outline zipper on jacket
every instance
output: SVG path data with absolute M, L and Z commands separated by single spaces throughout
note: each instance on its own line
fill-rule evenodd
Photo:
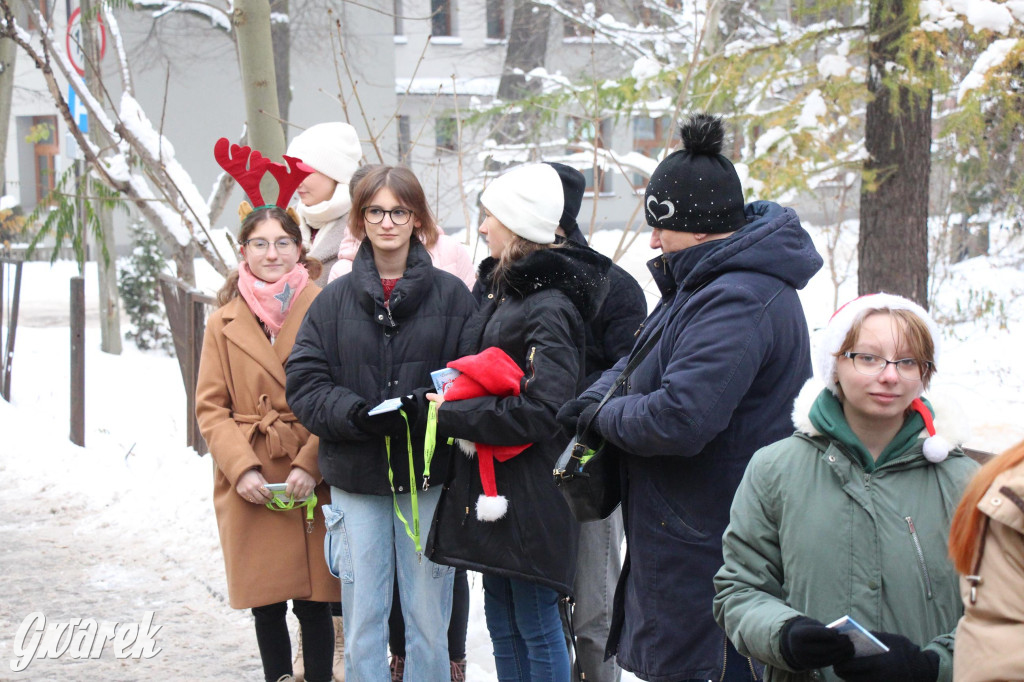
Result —
M 523 390 L 525 391 L 528 387 L 529 383 L 534 379 L 536 374 L 535 372 L 534 361 L 536 350 L 536 346 L 532 346 L 528 358 L 528 368 L 530 373 L 529 377 L 525 380 Z
M 925 583 L 928 600 L 933 598 L 932 588 L 930 578 L 925 561 L 922 548 L 919 539 L 912 517 L 906 515 L 905 520 L 907 523 L 923 575 Z
M 728 639 L 725 637 L 723 637 L 723 659 L 722 672 L 718 682 L 723 682 L 725 679 L 726 672 L 728 660 L 727 653 L 728 655 Z

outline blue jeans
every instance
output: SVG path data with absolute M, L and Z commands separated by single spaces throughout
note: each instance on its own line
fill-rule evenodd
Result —
M 345 668 L 347 682 L 382 682 L 390 679 L 387 656 L 388 621 L 396 574 L 406 626 L 405 682 L 433 682 L 450 679 L 450 668 L 446 633 L 451 611 L 454 569 L 417 556 L 413 542 L 395 513 L 392 497 L 348 493 L 332 486 L 332 505 L 323 507 L 328 531 L 325 541 L 325 556 L 332 573 L 341 579 L 342 606 L 345 635 Z M 421 544 L 426 541 L 426 532 L 443 487 L 436 486 L 427 492 L 418 492 Z M 403 516 L 412 524 L 411 496 L 398 495 L 398 502 Z
M 498 682 L 570 682 L 570 665 L 558 609 L 559 595 L 555 590 L 534 583 L 484 574 L 483 579 L 486 621 L 493 645 Z

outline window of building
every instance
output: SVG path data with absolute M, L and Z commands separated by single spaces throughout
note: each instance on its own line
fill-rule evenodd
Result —
M 411 148 L 410 121 L 409 116 L 397 116 L 398 132 L 398 155 L 399 163 L 406 165 L 410 164 Z
M 609 147 L 611 142 L 611 121 L 607 119 L 601 119 L 596 126 L 593 120 L 584 118 L 570 117 L 567 121 L 567 138 L 569 142 L 566 149 L 571 153 L 584 152 L 588 154 L 593 154 L 593 146 L 601 149 Z M 604 193 L 611 191 L 611 174 L 602 167 L 603 159 L 599 157 L 597 167 L 581 169 L 587 181 L 586 191 Z
M 563 16 L 563 34 L 565 38 L 580 38 L 584 37 L 591 38 L 593 31 L 575 20 L 568 17 Z M 582 16 L 584 9 L 584 0 L 567 0 L 561 4 L 565 9 L 570 10 L 573 14 Z M 600 0 L 587 0 L 594 8 L 594 17 L 599 17 L 606 13 L 603 4 Z
M 58 174 L 57 159 L 59 152 L 58 128 L 56 116 L 32 116 L 27 118 L 30 126 L 24 138 L 26 142 L 23 148 L 29 151 L 32 160 L 30 168 L 32 193 L 25 198 L 25 182 L 23 179 L 23 205 L 27 204 L 24 199 L 30 199 L 33 207 L 47 201 L 55 186 Z
M 453 117 L 440 117 L 435 120 L 435 142 L 438 153 L 449 152 L 455 152 L 458 148 L 458 131 L 456 119 Z
M 393 7 L 393 24 L 394 22 L 393 31 L 394 35 L 399 36 L 404 35 L 403 12 L 403 0 L 394 0 Z
M 431 36 L 453 36 L 452 0 L 431 0 Z
M 505 16 L 505 4 L 504 0 L 487 0 L 486 5 L 487 39 L 503 40 L 507 38 Z
M 670 118 L 666 116 L 655 118 L 642 116 L 632 119 L 633 137 L 633 150 L 653 159 L 657 159 L 665 147 L 667 130 L 671 123 Z M 633 174 L 633 186 L 639 190 L 645 188 L 650 178 L 638 172 Z

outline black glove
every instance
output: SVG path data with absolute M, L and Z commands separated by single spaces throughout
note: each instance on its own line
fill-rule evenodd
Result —
M 578 398 L 567 401 L 558 411 L 556 418 L 557 422 L 570 437 L 575 436 L 580 417 L 585 408 L 591 405 L 595 405 L 598 401 L 593 398 Z
M 411 432 L 422 431 L 426 428 L 427 415 L 430 401 L 426 400 L 426 393 L 435 392 L 434 387 L 428 388 L 419 388 L 413 391 L 412 393 L 401 398 L 402 408 L 405 412 L 407 416 Z
M 890 648 L 888 652 L 877 655 L 850 659 L 834 666 L 834 671 L 840 678 L 853 682 L 870 682 L 878 680 L 899 680 L 903 682 L 935 682 L 938 678 L 940 665 L 938 653 L 931 651 L 923 650 L 904 636 L 892 633 L 872 632 L 876 637 Z
M 826 667 L 852 658 L 854 654 L 854 646 L 849 637 L 827 627 L 822 623 L 806 616 L 799 616 L 783 624 L 780 636 L 780 647 L 783 658 L 792 669 L 800 671 Z
M 354 411 L 351 420 L 359 430 L 371 435 L 383 437 L 389 436 L 404 439 L 406 435 L 406 423 L 397 410 L 371 416 L 368 413 L 372 407 L 364 403 L 360 409 Z

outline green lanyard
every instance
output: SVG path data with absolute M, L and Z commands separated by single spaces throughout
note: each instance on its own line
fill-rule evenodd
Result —
M 315 494 L 311 492 L 309 496 L 300 502 L 295 502 L 297 500 L 283 492 L 275 492 L 271 500 L 267 502 L 265 506 L 272 511 L 286 511 L 291 510 L 297 507 L 305 507 L 306 511 L 306 533 L 312 533 L 314 521 L 313 521 L 317 498 Z
M 422 563 L 422 553 L 418 499 L 418 489 L 416 484 L 413 451 L 411 443 L 411 435 L 407 416 L 404 410 L 398 410 L 406 425 L 406 438 L 408 458 L 409 483 L 413 523 L 411 527 L 401 511 L 397 501 L 397 496 L 394 483 L 394 473 L 391 464 L 391 436 L 385 436 L 385 442 L 387 455 L 389 483 L 392 491 L 394 509 L 397 517 L 402 522 L 407 534 L 414 542 L 418 560 Z M 437 417 L 437 404 L 431 402 L 428 409 L 426 432 L 424 444 L 424 465 L 422 490 L 427 492 L 429 485 L 430 467 L 435 448 Z

